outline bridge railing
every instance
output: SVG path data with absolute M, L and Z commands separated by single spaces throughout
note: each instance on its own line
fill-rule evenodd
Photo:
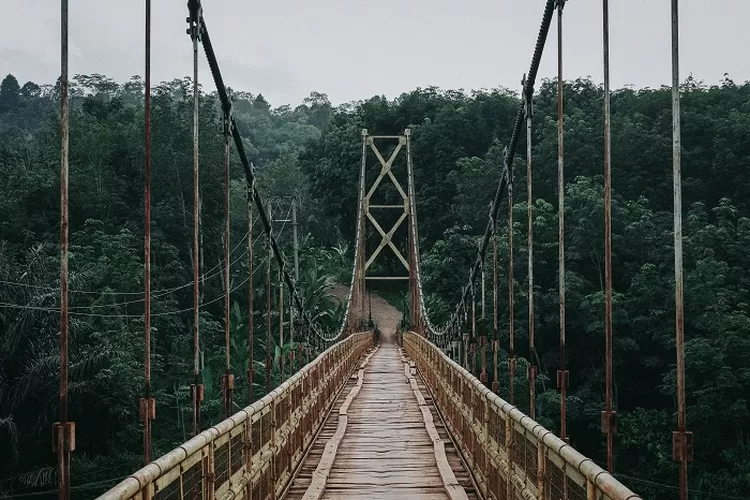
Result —
M 326 417 L 327 411 L 333 404 L 340 389 L 344 386 L 362 354 L 372 346 L 372 333 L 356 333 L 336 343 L 266 396 L 131 475 L 99 498 L 106 500 L 226 500 L 250 498 L 257 500 L 276 498 L 282 493 Z
M 439 348 L 418 334 L 407 332 L 403 338 L 405 352 L 415 363 L 430 390 L 451 434 L 455 440 L 485 499 L 494 500 L 509 498 L 531 499 L 610 500 L 633 500 L 641 498 L 608 473 L 562 440 L 492 392 L 465 369 L 446 356 Z M 508 468 L 509 456 L 513 466 Z

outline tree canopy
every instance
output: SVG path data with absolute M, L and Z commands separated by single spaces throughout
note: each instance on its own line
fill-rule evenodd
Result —
M 506 88 L 469 92 L 422 87 L 391 100 L 378 96 L 334 108 L 325 94 L 314 92 L 299 105 L 274 107 L 260 94 L 234 91 L 234 115 L 247 150 L 256 165 L 262 191 L 270 196 L 296 195 L 302 204 L 302 286 L 306 302 L 324 322 L 335 325 L 343 312 L 323 294 L 334 278 L 346 282 L 352 254 L 361 148 L 360 129 L 391 136 L 411 127 L 424 290 L 434 323 L 446 320 L 467 278 L 501 172 L 501 160 L 519 104 L 518 94 Z M 121 84 L 103 75 L 77 75 L 71 85 L 70 193 L 71 233 L 71 409 L 79 430 L 72 477 L 82 496 L 92 496 L 140 464 L 141 432 L 137 403 L 143 387 L 143 83 L 138 75 Z M 750 205 L 750 84 L 736 84 L 728 78 L 714 87 L 688 78 L 683 85 L 683 152 L 688 426 L 695 434 L 695 462 L 691 465 L 690 486 L 701 499 L 750 493 L 750 311 Z M 675 498 L 676 465 L 671 459 L 671 431 L 676 427 L 670 89 L 624 89 L 613 92 L 613 221 L 615 397 L 618 420 L 616 475 L 646 498 Z M 49 451 L 49 426 L 56 419 L 59 256 L 59 85 L 20 83 L 10 74 L 0 83 L 0 280 L 0 498 L 55 489 L 54 456 Z M 155 423 L 155 456 L 187 438 L 191 368 L 192 82 L 186 78 L 163 82 L 153 89 L 153 377 L 159 416 Z M 588 79 L 565 81 L 566 234 L 569 434 L 575 447 L 598 462 L 605 462 L 600 417 L 604 395 L 604 318 L 602 88 Z M 237 395 L 246 394 L 247 263 L 243 253 L 247 228 L 244 178 L 232 157 L 231 283 L 222 283 L 223 149 L 216 95 L 202 93 L 200 135 L 204 283 L 201 321 L 206 385 L 205 423 L 216 423 L 221 413 L 220 376 L 224 364 L 221 296 L 226 285 L 232 292 L 232 366 L 238 378 Z M 559 394 L 553 382 L 559 361 L 556 81 L 545 80 L 537 90 L 534 135 L 535 320 L 540 371 L 537 406 L 538 421 L 554 431 L 559 425 Z M 516 340 L 519 347 L 528 345 L 526 245 L 515 248 Z M 499 282 L 506 283 L 507 231 L 523 242 L 527 232 L 525 190 L 516 188 L 514 227 L 501 223 Z M 507 286 L 499 296 L 500 346 L 507 347 Z M 520 410 L 529 408 L 523 360 L 515 379 Z M 515 159 L 515 185 L 526 187 L 524 157 Z M 501 351 L 501 396 L 507 397 L 506 350 Z M 258 304 L 265 300 L 264 279 L 258 273 L 253 284 Z M 265 312 L 255 311 L 256 338 L 264 337 Z M 255 363 L 262 367 L 266 346 L 258 341 Z M 289 252 L 288 227 L 281 243 Z M 492 331 L 486 320 L 479 330 Z

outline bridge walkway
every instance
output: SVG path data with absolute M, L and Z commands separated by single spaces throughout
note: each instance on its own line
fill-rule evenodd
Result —
M 346 428 L 337 450 L 333 450 L 340 424 L 340 410 L 357 385 L 358 376 L 352 377 L 340 394 L 318 437 L 288 490 L 285 499 L 290 500 L 342 499 L 346 498 L 415 500 L 422 499 L 478 499 L 472 482 L 435 408 L 429 393 L 419 378 L 408 381 L 401 349 L 393 341 L 392 332 L 369 359 L 365 367 L 359 392 L 352 400 L 346 412 Z M 442 445 L 433 443 L 426 421 L 432 421 L 432 436 L 438 437 Z M 425 409 L 420 408 L 420 395 Z

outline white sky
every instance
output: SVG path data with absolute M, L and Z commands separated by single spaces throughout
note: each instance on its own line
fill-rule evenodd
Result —
M 334 104 L 381 94 L 390 98 L 419 86 L 472 89 L 502 86 L 518 89 L 522 73 L 527 71 L 545 0 L 284 0 L 203 0 L 204 15 L 228 86 L 265 95 L 274 106 L 299 103 L 312 90 L 327 93 Z M 143 74 L 143 0 L 70 0 L 71 73 L 102 73 L 121 82 L 136 74 Z M 745 26 L 750 16 L 750 0 L 681 0 L 682 77 L 691 74 L 713 85 L 727 72 L 738 83 L 750 79 L 750 60 Z M 611 0 L 612 86 L 655 87 L 670 82 L 670 0 Z M 51 0 L 4 0 L 0 22 L 0 77 L 12 72 L 21 81 L 52 83 L 59 73 L 59 2 Z M 566 78 L 591 76 L 596 82 L 602 80 L 601 0 L 568 0 L 565 12 Z M 186 0 L 153 0 L 153 76 L 154 82 L 192 74 L 192 51 L 189 37 L 185 34 Z M 555 77 L 556 25 L 554 21 L 539 77 Z M 213 88 L 205 61 L 201 64 L 201 79 L 208 90 Z

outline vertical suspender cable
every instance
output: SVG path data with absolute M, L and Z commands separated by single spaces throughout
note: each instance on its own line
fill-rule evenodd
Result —
M 480 380 L 483 384 L 487 382 L 486 361 L 487 324 L 486 307 L 486 259 L 482 258 L 481 277 L 481 308 L 482 330 L 482 335 L 480 340 L 481 356 L 481 365 Z
M 476 287 L 475 283 L 472 283 L 471 298 L 472 309 L 471 314 L 472 314 L 471 335 L 471 361 L 470 370 L 469 370 L 472 375 L 476 375 L 476 342 L 477 332 L 476 309 Z
M 272 259 L 271 238 L 271 234 L 269 231 L 266 236 L 268 256 L 267 263 L 266 290 L 266 315 L 267 319 L 266 330 L 266 349 L 267 353 L 266 358 L 265 374 L 266 378 L 266 394 L 270 393 L 272 383 L 271 379 L 272 373 L 272 347 L 273 349 L 271 334 L 271 265 Z
M 679 480 L 680 500 L 688 500 L 688 462 L 692 460 L 692 433 L 687 431 L 686 412 L 684 333 L 684 299 L 683 276 L 682 219 L 681 143 L 680 77 L 679 70 L 679 0 L 671 0 L 672 18 L 672 95 L 673 117 L 673 186 L 674 208 L 674 235 L 676 338 L 677 378 L 677 430 L 673 435 L 673 458 L 679 462 Z
M 198 46 L 200 34 L 200 7 L 198 2 L 192 0 L 189 4 L 191 16 L 191 27 L 190 32 L 193 43 L 193 96 L 194 102 L 193 123 L 193 253 L 193 277 L 194 281 L 193 294 L 193 372 L 194 378 L 192 390 L 193 404 L 193 432 L 196 436 L 200 431 L 200 409 L 203 396 L 203 387 L 201 383 L 199 346 L 200 272 L 199 213 L 200 209 L 199 186 L 199 108 L 200 100 L 198 78 Z
M 70 496 L 70 453 L 74 447 L 72 430 L 74 423 L 68 421 L 68 343 L 69 337 L 68 304 L 68 273 L 69 221 L 68 198 L 69 166 L 69 98 L 68 75 L 68 0 L 61 0 L 61 74 L 60 78 L 61 142 L 61 173 L 60 182 L 61 204 L 60 245 L 61 273 L 60 287 L 61 301 L 60 330 L 59 344 L 60 354 L 59 421 L 54 426 L 55 437 L 54 446 L 58 456 L 58 464 L 59 500 L 68 500 Z
M 145 126 L 145 143 L 144 210 L 144 396 L 140 403 L 140 411 L 144 429 L 144 440 L 143 444 L 144 458 L 144 464 L 151 462 L 152 420 L 155 416 L 155 399 L 151 397 L 151 234 L 151 91 L 151 0 L 145 0 L 145 69 L 144 104 Z
M 559 268 L 559 330 L 560 352 L 560 368 L 558 372 L 557 383 L 560 394 L 560 436 L 562 440 L 567 440 L 566 398 L 567 394 L 568 374 L 566 367 L 566 292 L 565 259 L 565 191 L 564 168 L 564 112 L 563 47 L 563 11 L 566 0 L 558 0 L 558 79 L 557 86 L 558 100 L 557 107 L 558 121 L 557 125 L 558 131 L 558 188 L 559 250 L 558 254 Z
M 605 236 L 604 240 L 605 266 L 605 345 L 606 371 L 605 410 L 602 415 L 602 422 L 603 430 L 606 434 L 607 464 L 607 470 L 612 474 L 614 470 L 614 449 L 615 413 L 613 408 L 612 381 L 613 361 L 612 302 L 611 229 L 611 106 L 610 83 L 609 30 L 609 0 L 603 0 L 603 43 L 604 65 L 604 216 Z
M 508 290 L 509 312 L 509 336 L 508 369 L 509 398 L 511 405 L 515 406 L 515 375 L 516 371 L 515 342 L 514 317 L 514 261 L 513 238 L 514 225 L 513 218 L 513 194 L 514 174 L 512 160 L 508 160 L 508 151 L 506 147 L 505 154 L 505 163 L 507 167 L 508 177 L 507 185 L 508 193 Z M 513 441 L 514 434 L 510 419 L 506 419 L 506 442 L 508 470 L 506 477 L 511 477 L 514 450 Z M 507 491 L 506 498 L 515 498 L 513 481 L 509 479 L 506 483 Z
M 234 378 L 231 373 L 230 340 L 230 330 L 231 326 L 230 311 L 230 273 L 231 269 L 230 256 L 230 137 L 230 115 L 225 112 L 224 121 L 224 137 L 225 141 L 224 162 L 224 206 L 225 210 L 224 237 L 224 282 L 225 358 L 225 373 L 222 382 L 224 405 L 224 419 L 232 415 L 232 406 Z
M 514 230 L 513 211 L 513 192 L 514 176 L 513 167 L 511 163 L 508 172 L 508 286 L 509 318 L 509 350 L 508 355 L 509 375 L 509 397 L 511 405 L 515 405 L 515 371 L 516 365 L 514 315 L 514 255 L 513 234 Z
M 289 370 L 290 376 L 296 373 L 295 354 L 294 327 L 294 310 L 292 302 L 290 298 L 289 307 L 289 341 L 290 345 L 289 352 Z M 283 280 L 282 285 L 283 287 Z M 291 298 L 291 292 L 290 295 Z
M 493 354 L 493 379 L 492 390 L 496 395 L 499 390 L 498 367 L 499 334 L 498 323 L 498 271 L 497 266 L 498 262 L 497 255 L 497 218 L 491 216 L 493 239 L 493 340 L 492 344 Z
M 253 251 L 253 200 L 254 182 L 248 180 L 247 185 L 247 201 L 248 233 L 248 375 L 248 400 L 251 405 L 254 400 L 254 283 L 253 276 L 254 272 Z
M 528 225 L 528 323 L 529 349 L 529 366 L 528 370 L 529 390 L 529 416 L 535 420 L 535 392 L 536 370 L 535 358 L 536 356 L 534 335 L 535 331 L 534 324 L 534 269 L 533 246 L 533 165 L 532 158 L 533 136 L 533 86 L 527 86 L 524 77 L 526 122 L 527 134 L 527 203 Z
M 285 362 L 283 350 L 284 346 L 284 287 L 282 275 L 283 271 L 283 267 L 279 267 L 279 301 L 278 305 L 279 317 L 279 369 L 280 367 L 279 376 L 279 383 L 283 383 L 285 372 Z

